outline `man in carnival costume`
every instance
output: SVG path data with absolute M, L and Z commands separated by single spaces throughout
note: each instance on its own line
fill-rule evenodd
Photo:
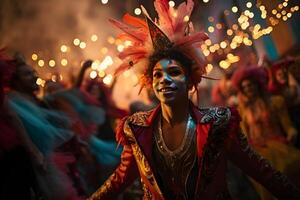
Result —
M 226 167 L 228 158 L 249 175 L 261 183 L 279 198 L 292 199 L 300 199 L 300 190 L 289 182 L 285 176 L 273 169 L 269 163 L 253 151 L 239 128 L 240 119 L 236 110 L 228 108 L 217 108 L 199 109 L 192 104 L 188 97 L 188 92 L 200 82 L 205 72 L 205 62 L 198 49 L 201 44 L 208 38 L 204 32 L 194 32 L 190 17 L 194 4 L 192 0 L 180 4 L 177 10 L 169 7 L 167 0 L 157 0 L 153 2 L 160 19 L 153 21 L 142 6 L 146 21 L 126 14 L 123 19 L 124 23 L 114 20 L 110 21 L 124 32 L 119 38 L 125 40 L 129 40 L 133 43 L 118 56 L 124 61 L 116 72 L 118 74 L 131 67 L 145 61 L 141 66 L 144 71 L 141 81 L 142 87 L 151 85 L 160 103 L 156 108 L 148 112 L 140 112 L 124 118 L 116 130 L 116 140 L 124 146 L 120 165 L 108 179 L 89 199 L 113 199 L 136 179 L 140 176 L 144 192 L 144 199 L 230 199 L 230 195 L 227 189 L 226 176 Z

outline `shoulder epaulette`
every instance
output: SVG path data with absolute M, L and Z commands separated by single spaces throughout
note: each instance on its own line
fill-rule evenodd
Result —
M 202 114 L 201 123 L 211 123 L 214 125 L 219 126 L 225 124 L 229 122 L 231 116 L 231 112 L 229 108 L 223 107 L 213 107 L 211 108 L 207 108 L 199 109 L 200 113 Z

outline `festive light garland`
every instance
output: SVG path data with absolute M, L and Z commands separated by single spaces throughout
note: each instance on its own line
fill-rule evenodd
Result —
M 260 12 L 260 17 L 271 25 L 263 29 L 260 24 L 251 25 L 250 20 L 254 18 L 254 13 L 248 9 L 253 9 L 253 4 L 247 1 L 246 5 L 247 9 L 241 12 L 237 19 L 237 23 L 233 25 L 225 31 L 229 38 L 213 44 L 211 40 L 207 40 L 201 47 L 202 53 L 207 57 L 212 56 L 215 52 L 219 55 L 226 54 L 226 59 L 219 62 L 219 66 L 224 69 L 229 68 L 234 63 L 238 62 L 240 58 L 229 52 L 238 48 L 243 44 L 246 46 L 252 46 L 253 42 L 248 33 L 250 33 L 253 40 L 256 40 L 263 36 L 271 33 L 278 24 L 282 21 L 286 21 L 293 16 L 294 12 L 299 11 L 299 5 L 288 8 L 289 0 L 285 0 L 279 4 L 268 14 L 266 7 L 260 0 L 256 5 Z M 90 73 L 90 78 L 94 79 L 95 78 L 100 77 L 104 83 L 109 85 L 113 81 L 113 76 L 110 74 L 106 74 L 105 70 L 114 63 L 112 57 L 107 55 L 102 61 L 96 60 L 95 61 L 92 66 L 92 70 Z M 115 45 L 118 52 L 122 52 L 123 49 L 131 45 L 129 41 L 124 43 L 117 39 L 109 35 L 107 42 L 112 45 Z M 57 67 L 59 64 L 64 67 L 70 64 L 65 55 L 60 61 L 56 61 L 53 59 L 48 60 L 48 66 L 52 68 Z M 32 53 L 31 58 L 41 68 L 45 66 L 45 61 L 41 56 L 36 53 Z M 72 42 L 73 45 L 83 50 L 88 47 L 86 42 L 79 39 L 80 38 L 75 38 Z M 220 23 L 215 23 L 215 26 L 211 25 L 207 29 L 210 35 L 216 33 L 216 30 L 221 30 L 225 27 Z M 67 46 L 66 44 L 62 44 L 60 47 L 61 54 L 65 54 L 71 51 L 71 46 Z M 93 34 L 89 37 L 92 42 L 96 42 L 98 38 L 97 34 Z M 108 47 L 102 47 L 100 51 L 105 56 L 108 52 Z M 136 7 L 133 11 L 135 15 L 141 15 L 141 9 Z M 208 73 L 213 69 L 213 65 L 210 62 L 206 67 Z M 43 79 L 39 78 L 36 83 L 42 86 L 46 83 Z M 236 14 L 239 10 L 237 6 L 233 6 L 231 9 L 232 13 Z M 208 17 L 208 21 L 212 23 L 216 21 L 213 16 Z M 169 1 L 169 7 L 175 7 L 175 1 Z M 107 4 L 109 0 L 101 0 L 101 4 Z M 223 14 L 229 15 L 229 10 L 225 10 Z M 208 3 L 210 0 L 203 0 L 204 3 Z M 53 78 L 54 74 L 51 79 L 56 81 L 57 77 Z M 175 16 L 178 14 L 174 11 Z
M 237 21 L 239 25 L 233 24 L 231 28 L 227 29 L 226 32 L 229 37 L 232 37 L 232 41 L 224 40 L 218 43 L 212 44 L 211 40 L 208 41 L 203 45 L 201 47 L 203 54 L 207 57 L 217 52 L 220 55 L 227 52 L 227 59 L 219 61 L 219 66 L 224 69 L 229 68 L 231 64 L 238 61 L 237 57 L 233 60 L 228 59 L 228 54 L 231 50 L 235 50 L 243 44 L 247 46 L 252 46 L 253 42 L 250 38 L 248 33 L 244 32 L 246 31 L 250 33 L 253 40 L 256 40 L 263 36 L 271 33 L 276 25 L 279 24 L 280 20 L 285 21 L 289 18 L 291 18 L 294 12 L 299 11 L 299 6 L 297 5 L 290 8 L 287 8 L 289 0 L 285 0 L 285 1 L 277 5 L 272 11 L 273 16 L 269 17 L 267 11 L 266 6 L 259 2 L 255 6 L 260 10 L 261 14 L 260 17 L 270 23 L 270 27 L 262 28 L 260 24 L 256 24 L 253 26 L 251 26 L 249 20 L 254 18 L 254 13 L 247 9 L 244 11 L 242 11 Z M 208 32 L 211 34 L 215 32 L 215 28 L 210 25 L 208 28 Z M 233 6 L 230 10 L 234 13 L 238 12 L 238 6 Z M 246 5 L 247 8 L 252 8 L 253 6 L 251 2 L 247 2 Z M 209 17 L 208 20 L 210 23 L 215 21 L 213 17 Z M 208 64 L 208 74 L 211 69 L 212 64 Z M 215 26 L 217 27 L 218 22 Z M 239 27 L 242 29 L 240 31 Z M 219 45 L 221 48 L 220 50 Z

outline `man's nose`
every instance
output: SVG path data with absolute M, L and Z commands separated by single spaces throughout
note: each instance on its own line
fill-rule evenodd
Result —
M 171 82 L 171 78 L 167 73 L 163 73 L 163 76 L 161 80 L 161 83 L 170 83 Z

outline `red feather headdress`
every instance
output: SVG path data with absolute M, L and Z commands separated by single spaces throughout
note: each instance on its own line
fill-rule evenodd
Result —
M 119 54 L 119 58 L 123 60 L 122 64 L 115 70 L 115 75 L 118 75 L 128 69 L 135 65 L 141 69 L 140 71 L 147 72 L 148 63 L 148 58 L 156 51 L 162 51 L 171 48 L 175 48 L 181 52 L 190 59 L 194 61 L 192 72 L 192 79 L 195 85 L 198 84 L 205 73 L 205 67 L 206 65 L 204 57 L 199 47 L 208 37 L 206 33 L 202 32 L 195 32 L 190 18 L 194 5 L 193 0 L 187 0 L 187 2 L 181 3 L 176 10 L 169 7 L 168 0 L 155 0 L 154 5 L 158 15 L 158 19 L 152 20 L 144 7 L 142 5 L 141 7 L 146 19 L 145 20 L 125 14 L 122 22 L 112 19 L 109 21 L 124 32 L 117 37 L 123 41 L 130 41 L 132 45 L 126 48 Z M 140 81 L 142 88 L 147 84 L 145 72 Z M 139 63 L 144 63 L 141 65 L 136 65 Z

